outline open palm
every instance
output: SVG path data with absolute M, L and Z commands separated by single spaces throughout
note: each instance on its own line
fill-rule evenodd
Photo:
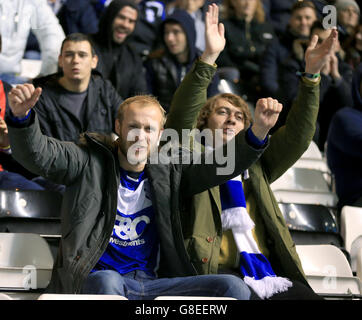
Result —
M 209 6 L 209 10 L 206 14 L 205 21 L 205 27 L 206 35 L 205 33 L 206 49 L 210 53 L 220 53 L 224 48 L 226 42 L 224 34 L 224 25 L 221 23 L 219 23 L 219 17 L 218 19 L 219 11 L 218 6 L 215 4 Z
M 305 57 L 306 67 L 306 72 L 315 74 L 320 72 L 323 67 L 330 59 L 330 55 L 334 53 L 335 45 L 336 47 L 338 37 L 338 33 L 336 29 L 332 29 L 332 31 L 328 38 L 323 41 L 321 45 L 317 47 L 318 37 L 317 35 L 314 35 L 309 46 L 306 51 Z
M 206 14 L 205 21 L 205 49 L 201 57 L 202 60 L 210 64 L 214 63 L 219 55 L 223 50 L 225 46 L 226 42 L 225 37 L 225 31 L 223 23 L 219 23 L 219 19 L 218 17 L 219 13 L 219 9 L 216 4 L 208 5 L 208 10 Z

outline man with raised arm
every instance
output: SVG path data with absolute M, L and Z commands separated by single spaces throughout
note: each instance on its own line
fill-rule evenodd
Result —
M 314 134 L 318 111 L 320 72 L 332 53 L 337 39 L 337 31 L 333 30 L 331 35 L 317 48 L 318 37 L 314 36 L 306 53 L 306 69 L 300 81 L 298 96 L 290 112 L 285 125 L 278 130 L 269 138 L 271 144 L 258 161 L 240 176 L 189 198 L 182 206 L 182 220 L 185 243 L 192 263 L 199 274 L 231 273 L 239 275 L 252 289 L 256 298 L 267 299 L 320 299 L 309 286 L 303 271 L 295 246 L 277 202 L 269 186 L 298 160 L 309 145 Z M 216 69 L 214 64 L 225 43 L 222 23 L 218 24 L 217 8 L 214 4 L 206 23 L 207 56 L 203 55 L 188 75 L 184 79 L 174 96 L 166 126 L 175 129 L 181 134 L 183 129 L 192 129 L 196 122 L 196 128 L 200 130 L 207 128 L 212 130 L 221 129 L 224 143 L 226 143 L 245 130 L 249 131 L 250 124 L 255 125 L 260 121 L 259 107 L 280 108 L 279 102 L 271 97 L 257 100 L 254 121 L 252 119 L 246 103 L 239 97 L 233 94 L 220 94 L 206 101 L 206 89 Z M 212 142 L 204 148 L 211 149 L 216 146 Z M 235 163 L 244 160 L 236 155 Z

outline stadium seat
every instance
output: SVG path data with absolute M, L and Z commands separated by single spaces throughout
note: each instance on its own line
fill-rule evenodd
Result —
M 280 208 L 293 239 L 296 244 L 332 244 L 342 248 L 343 242 L 340 235 L 338 225 L 335 217 L 331 209 L 321 205 L 307 204 L 279 203 Z
M 38 298 L 37 300 L 128 300 L 127 298 L 119 295 L 97 295 L 77 294 L 41 294 Z
M 344 246 L 347 251 L 351 257 L 351 261 L 352 271 L 355 272 L 357 271 L 357 263 L 356 259 L 359 252 L 362 247 L 362 208 L 360 207 L 344 206 L 341 211 L 341 234 L 344 241 Z
M 356 270 L 357 268 L 356 273 L 357 277 L 362 281 L 362 248 L 359 248 L 356 259 Z
M 45 191 L 25 190 L 0 190 L 0 232 L 21 233 L 33 233 L 38 234 L 46 239 L 52 251 L 53 256 L 55 258 L 61 235 L 61 225 L 60 210 L 62 202 L 62 195 L 58 192 L 43 190 Z
M 60 236 L 60 211 L 62 200 L 62 196 L 60 193 L 46 190 L 42 191 L 36 190 L 0 190 L 0 232 L 11 232 L 15 233 L 19 232 L 26 233 L 36 233 L 45 236 Z
M 51 252 L 47 243 L 43 238 L 36 234 L 24 233 L 0 233 L 0 289 L 5 290 L 21 290 L 42 289 L 46 288 L 49 283 L 54 262 Z
M 271 188 L 278 202 L 286 203 L 317 204 L 326 206 L 332 208 L 336 207 L 338 199 L 335 193 L 331 191 L 324 177 L 322 172 L 314 169 L 298 168 L 292 167 L 279 178 L 271 184 Z
M 155 300 L 237 300 L 237 299 L 230 297 L 218 297 L 192 296 L 159 296 L 154 299 Z
M 335 246 L 331 245 L 297 245 L 296 249 L 301 261 L 303 269 L 306 275 L 308 282 L 314 291 L 319 294 L 326 297 L 330 296 L 343 298 L 352 297 L 359 297 L 361 294 L 361 283 L 359 279 L 353 275 L 351 268 L 345 256 L 341 250 Z
M 305 152 L 300 158 L 293 166 L 295 168 L 300 168 L 313 169 L 322 172 L 324 177 L 328 184 L 329 185 L 331 185 L 332 181 L 331 171 L 330 170 L 326 161 L 318 147 L 314 141 L 312 141 L 308 148 Z

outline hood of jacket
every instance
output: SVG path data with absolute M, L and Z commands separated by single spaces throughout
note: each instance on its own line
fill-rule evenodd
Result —
M 354 72 L 352 82 L 352 97 L 354 105 L 354 109 L 355 108 L 359 110 L 362 111 L 362 99 L 360 89 L 362 74 L 362 63 L 360 63 Z
M 128 40 L 130 35 L 126 39 L 121 45 L 118 45 L 113 42 L 112 35 L 113 35 L 112 28 L 113 22 L 115 18 L 119 12 L 123 7 L 128 6 L 136 10 L 139 18 L 139 10 L 137 5 L 134 1 L 130 0 L 113 0 L 105 10 L 102 14 L 99 21 L 98 30 L 97 34 L 95 34 L 95 38 L 97 42 L 101 43 L 108 48 L 120 46 Z
M 179 9 L 175 9 L 173 13 L 165 19 L 161 25 L 161 33 L 163 36 L 164 32 L 165 24 L 169 22 L 175 22 L 181 25 L 182 28 L 186 35 L 189 54 L 188 59 L 188 63 L 192 62 L 197 57 L 196 38 L 196 33 L 195 24 L 193 18 L 184 10 Z M 162 36 L 162 41 L 165 46 L 166 51 L 169 53 L 166 45 Z

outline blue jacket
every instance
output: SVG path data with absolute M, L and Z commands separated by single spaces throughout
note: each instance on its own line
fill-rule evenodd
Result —
M 352 84 L 352 89 L 353 107 L 347 107 L 338 111 L 333 118 L 329 130 L 327 144 L 327 161 L 330 168 L 335 177 L 336 187 L 336 192 L 339 199 L 338 205 L 340 208 L 345 205 L 353 205 L 356 201 L 362 197 L 362 172 L 361 168 L 362 154 L 362 99 L 360 91 L 360 87 L 362 74 L 362 64 L 360 64 L 354 73 Z

